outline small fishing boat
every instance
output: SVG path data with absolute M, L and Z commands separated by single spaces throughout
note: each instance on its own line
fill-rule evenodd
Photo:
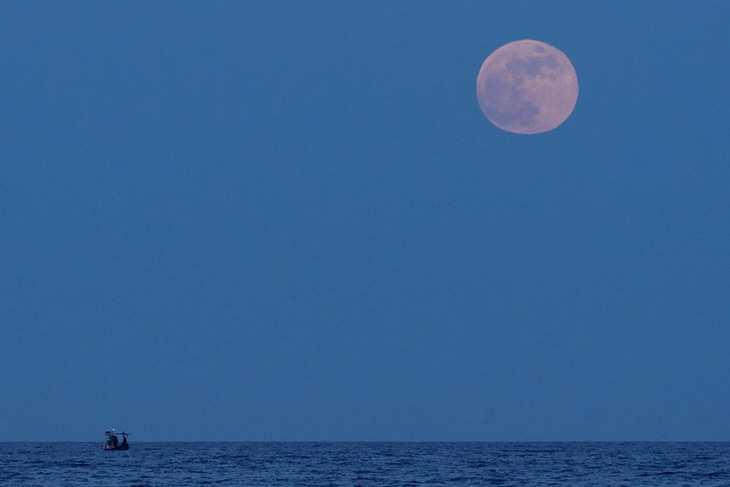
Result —
M 100 445 L 100 449 L 109 451 L 114 450 L 129 450 L 129 444 L 127 438 L 130 434 L 126 432 L 117 433 L 114 429 L 112 429 L 105 432 L 106 437 L 106 441 Z M 122 440 L 121 444 L 117 435 L 122 435 Z

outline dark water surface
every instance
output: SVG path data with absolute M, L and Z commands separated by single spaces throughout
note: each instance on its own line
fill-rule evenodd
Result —
M 294 486 L 414 486 L 418 485 L 587 486 L 730 486 L 730 443 L 132 443 L 130 451 L 103 452 L 96 443 L 0 443 L 0 486 L 69 485 L 181 486 L 187 485 Z

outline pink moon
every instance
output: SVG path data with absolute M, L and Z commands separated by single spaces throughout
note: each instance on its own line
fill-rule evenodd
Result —
M 537 134 L 555 129 L 569 117 L 575 106 L 578 95 L 578 79 L 572 64 L 563 52 L 548 44 L 533 40 L 521 40 L 506 44 L 489 55 L 482 65 L 477 78 L 477 98 L 482 111 L 492 124 L 506 131 L 519 134 Z

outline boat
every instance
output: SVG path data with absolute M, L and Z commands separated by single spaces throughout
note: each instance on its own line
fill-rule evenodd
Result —
M 114 428 L 110 430 L 105 431 L 106 441 L 100 445 L 100 449 L 108 451 L 125 450 L 129 450 L 129 445 L 127 437 L 131 434 L 123 431 L 118 434 Z M 122 435 L 122 440 L 120 444 L 119 440 L 118 435 Z

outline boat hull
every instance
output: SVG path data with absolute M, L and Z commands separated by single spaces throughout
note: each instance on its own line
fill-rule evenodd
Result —
M 100 449 L 103 450 L 108 451 L 129 450 L 129 446 L 127 445 L 122 446 L 122 445 L 115 447 L 104 445 L 100 445 Z

